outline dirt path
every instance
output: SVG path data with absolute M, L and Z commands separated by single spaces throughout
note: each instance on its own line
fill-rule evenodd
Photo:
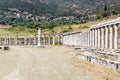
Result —
M 119 72 L 108 69 L 102 66 L 89 63 L 76 58 L 69 54 L 71 52 L 75 50 L 72 50 L 72 49 L 64 47 L 49 47 L 40 49 L 36 48 L 28 47 L 11 47 L 10 51 L 6 51 L 2 53 L 4 54 L 0 54 L 0 80 L 120 80 L 120 74 Z

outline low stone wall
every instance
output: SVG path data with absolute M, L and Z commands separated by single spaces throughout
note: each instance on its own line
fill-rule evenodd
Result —
M 109 52 L 100 50 L 88 49 L 83 51 L 86 53 L 93 54 L 94 54 L 98 56 L 108 57 L 109 58 L 117 60 L 120 60 L 120 53 L 114 52 Z
M 98 58 L 94 57 L 81 54 L 77 53 L 76 53 L 75 57 L 76 56 L 81 59 L 84 60 L 89 61 L 89 62 L 98 64 L 106 66 L 112 69 L 120 71 L 120 62 L 113 61 L 109 60 L 101 59 L 103 58 Z

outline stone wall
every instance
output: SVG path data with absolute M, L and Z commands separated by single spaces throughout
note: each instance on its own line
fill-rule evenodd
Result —
M 112 69 L 120 71 L 120 62 L 115 61 L 107 60 L 101 58 L 97 58 L 95 57 L 89 56 L 82 54 L 76 53 L 76 55 L 74 55 L 83 60 L 85 60 L 89 62 L 98 64 L 106 66 Z

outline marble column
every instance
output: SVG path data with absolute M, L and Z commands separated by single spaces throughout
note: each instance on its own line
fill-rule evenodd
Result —
M 39 25 L 38 30 L 38 47 L 42 46 L 41 45 L 41 27 Z
M 29 38 L 29 45 L 31 45 L 31 35 Z
M 85 47 L 88 47 L 88 34 L 89 33 L 85 32 Z
M 109 43 L 108 38 L 109 38 L 108 33 L 108 26 L 105 27 L 106 31 L 105 40 L 105 48 L 108 48 L 108 41 Z
M 61 45 L 59 44 L 60 42 L 60 35 L 58 35 L 58 45 Z
M 50 45 L 51 44 L 50 41 L 50 35 L 48 35 L 48 44 Z
M 12 44 L 12 40 L 10 39 L 12 39 L 10 35 L 9 36 L 9 44 L 11 45 Z
M 2 39 L 0 34 L 0 45 L 2 45 Z
M 104 27 L 102 27 L 101 30 L 101 48 L 104 48 Z
M 118 49 L 118 24 L 115 24 L 114 27 L 114 49 Z
M 19 36 L 15 35 L 14 42 L 15 45 L 19 44 L 18 43 L 18 37 Z
M 7 46 L 9 43 L 9 35 L 7 33 L 6 38 Z
M 110 38 L 109 41 L 110 39 L 109 43 L 110 49 L 113 49 L 113 25 L 108 27 L 110 28 Z
M 90 47 L 92 47 L 92 30 L 90 30 Z
M 44 45 L 46 45 L 46 35 L 44 33 Z
M 7 43 L 7 35 L 5 35 L 4 40 L 4 45 L 8 44 Z
M 101 31 L 99 27 L 98 29 L 98 48 L 102 47 L 101 46 Z
M 98 29 L 95 29 L 95 46 L 97 49 L 98 45 Z
M 53 45 L 55 45 L 55 35 L 53 35 Z M 63 40 L 63 43 L 65 42 L 65 39 Z M 65 37 L 64 37 L 65 38 Z
M 34 36 L 34 45 L 38 44 L 37 43 L 37 38 L 35 34 Z
M 92 33 L 92 39 L 93 37 L 92 42 L 92 47 L 95 47 L 95 30 L 93 28 Z
M 88 33 L 88 41 L 87 39 L 88 43 L 88 47 L 90 47 L 90 30 Z
M 25 36 L 24 39 L 24 45 L 27 45 L 27 36 Z

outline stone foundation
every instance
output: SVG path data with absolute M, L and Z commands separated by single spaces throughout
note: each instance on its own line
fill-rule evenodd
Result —
M 112 69 L 120 71 L 120 62 L 115 61 L 107 60 L 100 58 L 98 58 L 94 57 L 81 54 L 77 53 L 76 53 L 75 57 L 76 56 L 81 59 L 84 60 L 88 61 L 89 62 L 98 64 L 106 66 Z

